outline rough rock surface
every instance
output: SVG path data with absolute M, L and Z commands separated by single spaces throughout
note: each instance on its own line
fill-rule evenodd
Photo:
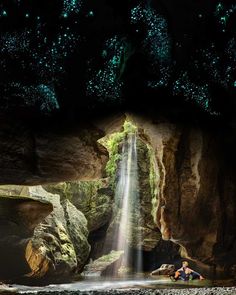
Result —
M 109 222 L 111 217 L 112 211 L 113 197 L 114 199 L 113 191 L 107 187 L 108 185 L 108 179 L 101 179 L 96 181 L 82 182 L 80 181 L 61 183 L 53 185 L 48 185 L 44 186 L 47 191 L 58 194 L 65 199 L 69 199 L 72 204 L 79 210 L 84 214 L 88 222 L 88 230 L 91 232 L 97 230 Z
M 27 197 L 28 198 L 12 193 L 11 195 L 7 195 L 6 191 L 7 191 L 6 187 L 0 189 L 0 259 L 1 263 L 0 274 L 1 279 L 16 277 L 28 273 L 30 269 L 25 259 L 25 253 L 27 245 L 34 232 L 34 230 L 45 218 L 53 210 L 52 206 L 49 202 L 44 200 L 42 201 Z
M 53 212 L 35 229 L 33 237 L 28 245 L 26 253 L 26 258 L 31 268 L 31 272 L 28 276 L 38 277 L 49 276 L 62 275 L 66 276 L 80 270 L 85 263 L 88 257 L 90 249 L 87 239 L 88 236 L 87 221 L 82 212 L 76 209 L 68 200 L 64 200 L 61 202 L 59 195 L 54 195 L 45 191 L 42 187 L 39 186 L 35 187 L 30 187 L 29 190 L 30 194 L 35 198 L 42 200 L 46 199 L 52 203 L 53 207 Z
M 157 224 L 161 231 L 163 239 L 173 241 L 181 246 L 183 256 L 201 263 L 202 268 L 207 265 L 220 270 L 233 268 L 236 262 L 235 259 L 236 255 L 235 230 L 236 218 L 234 213 L 236 209 L 236 201 L 235 196 L 236 190 L 235 167 L 226 164 L 227 157 L 222 146 L 221 139 L 216 136 L 217 131 L 204 132 L 201 128 L 195 127 L 178 125 L 165 121 L 156 122 L 132 116 L 136 123 L 143 131 L 143 137 L 153 148 L 155 153 L 156 165 L 157 185 L 158 189 L 156 196 L 155 209 L 153 213 Z
M 172 275 L 175 271 L 175 266 L 170 264 L 162 264 L 159 268 L 153 271 L 152 271 L 151 275 Z
M 25 184 L 34 185 L 46 183 L 59 182 L 69 180 L 87 180 L 101 178 L 103 175 L 108 156 L 105 148 L 96 141 L 104 135 L 103 131 L 95 127 L 85 128 L 79 128 L 75 131 L 60 132 L 48 129 L 47 132 L 34 131 L 33 135 L 29 127 L 19 122 L 12 121 L 8 123 L 5 122 L 1 123 L 0 136 L 0 184 Z
M 90 246 L 87 240 L 88 236 L 87 221 L 84 215 L 73 205 L 66 199 L 61 199 L 59 195 L 49 193 L 40 186 L 31 187 L 17 186 L 0 186 L 1 236 L 1 261 L 2 265 L 0 275 L 4 276 L 9 274 L 10 277 L 24 275 L 33 278 L 41 278 L 47 275 L 47 277 L 59 275 L 66 276 L 78 271 L 83 267 L 88 257 L 90 250 Z
M 130 248 L 137 249 L 141 249 L 145 251 L 150 251 L 154 249 L 157 245 L 161 238 L 160 232 L 156 225 L 152 214 L 153 208 L 153 197 L 152 186 L 150 181 L 150 177 L 151 165 L 152 159 L 150 151 L 146 143 L 142 139 L 137 138 L 137 167 L 131 168 L 137 170 L 137 187 L 135 187 L 135 192 L 138 196 L 138 204 L 134 204 L 134 209 L 130 218 L 131 223 L 132 233 L 127 239 Z M 114 204 L 113 217 L 107 232 L 106 243 L 108 247 L 112 245 L 115 229 L 119 226 L 121 210 Z M 140 245 L 137 244 L 137 237 L 140 236 L 141 240 Z M 117 174 L 120 172 L 118 170 Z
M 85 267 L 83 273 L 84 276 L 96 276 L 113 275 L 117 274 L 118 271 L 121 265 L 122 259 L 124 252 L 122 251 L 111 251 L 110 253 L 99 258 L 98 259 L 91 262 L 87 265 Z

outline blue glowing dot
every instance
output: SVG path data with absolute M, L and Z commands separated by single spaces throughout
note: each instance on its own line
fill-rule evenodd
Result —
M 68 16 L 68 13 L 64 13 L 63 16 L 65 18 L 69 17 Z
M 29 18 L 29 14 L 27 12 L 25 15 L 26 18 Z
M 107 56 L 107 52 L 108 51 L 104 50 L 102 52 L 102 57 L 106 58 L 105 57 Z
M 7 12 L 4 10 L 3 9 L 2 14 L 3 16 L 7 16 Z
M 94 12 L 93 11 L 89 11 L 88 15 L 89 17 L 93 17 L 94 16 Z
M 236 81 L 234 81 L 234 87 L 236 87 Z

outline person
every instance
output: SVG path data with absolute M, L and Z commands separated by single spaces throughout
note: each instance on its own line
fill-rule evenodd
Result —
M 204 280 L 204 277 L 200 274 L 197 272 L 193 270 L 188 267 L 189 265 L 187 261 L 183 261 L 182 263 L 182 267 L 175 272 L 175 274 L 170 276 L 171 280 L 176 281 L 180 279 L 180 280 L 187 281 L 196 279 L 203 280 Z

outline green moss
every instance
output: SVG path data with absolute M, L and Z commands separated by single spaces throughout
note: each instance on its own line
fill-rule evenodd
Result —
M 107 162 L 106 169 L 107 176 L 111 178 L 110 182 L 111 182 L 112 186 L 114 186 L 116 173 L 117 169 L 117 164 L 121 157 L 119 150 L 120 145 L 126 136 L 131 133 L 135 133 L 137 131 L 137 127 L 134 125 L 129 121 L 125 121 L 124 126 L 123 124 L 123 129 L 121 132 L 117 132 L 105 137 L 98 141 L 106 147 L 109 153 L 109 161 Z
M 67 199 L 71 201 L 72 201 L 74 195 L 81 193 L 87 196 L 88 198 L 89 199 L 97 193 L 97 190 L 103 186 L 102 181 L 103 180 L 98 180 L 94 181 L 81 181 L 65 182 L 57 184 L 47 185 L 43 186 L 47 191 L 52 193 L 55 194 L 59 194 L 62 199 Z

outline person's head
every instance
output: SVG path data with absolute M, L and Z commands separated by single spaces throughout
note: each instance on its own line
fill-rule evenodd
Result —
M 185 268 L 189 266 L 187 265 L 189 265 L 187 261 L 183 261 L 182 264 L 182 266 Z

